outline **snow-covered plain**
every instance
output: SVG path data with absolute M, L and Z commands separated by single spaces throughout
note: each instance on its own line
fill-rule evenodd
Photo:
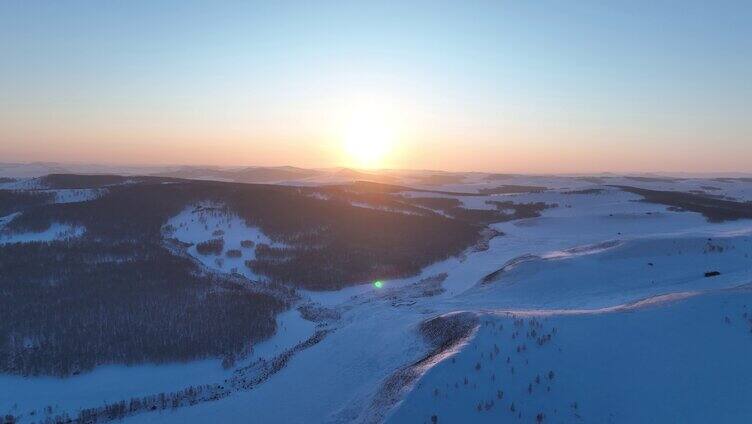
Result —
M 752 200 L 752 182 L 705 179 L 655 181 L 606 176 L 600 180 L 547 176 L 489 180 L 482 174 L 469 174 L 464 183 L 416 188 L 471 193 L 505 184 L 545 186 L 550 189 L 539 193 L 471 196 L 418 192 L 416 196 L 456 197 L 468 208 L 490 208 L 486 200 L 557 203 L 558 207 L 544 210 L 541 217 L 492 224 L 505 235 L 491 239 L 487 249 L 469 249 L 464 254 L 426 267 L 419 276 L 383 282 L 382 289 L 366 284 L 332 292 L 301 292 L 305 302 L 337 310 L 340 317 L 325 325 L 332 331 L 320 342 L 292 356 L 283 369 L 258 386 L 212 402 L 129 417 L 124 421 L 138 423 L 262 422 L 279 423 L 412 422 L 434 422 L 732 423 L 752 420 L 749 396 L 752 391 L 752 289 L 752 220 L 711 223 L 698 213 L 670 211 L 663 205 L 640 202 L 641 197 L 606 185 L 626 185 L 662 190 L 701 190 L 742 200 Z M 165 366 L 107 367 L 65 380 L 0 377 L 0 387 L 20 387 L 19 392 L 0 398 L 0 412 L 15 402 L 27 409 L 52 404 L 70 411 L 112 400 L 219 381 L 229 374 L 215 360 Z M 223 237 L 225 245 L 221 256 L 199 255 L 192 245 L 187 251 L 206 266 L 220 272 L 237 271 L 251 280 L 258 280 L 243 264 L 254 252 L 239 247 L 241 239 L 275 245 L 265 234 L 215 204 L 193 205 L 169 221 L 166 234 L 188 244 Z M 387 407 L 375 401 L 391 377 L 426 357 L 432 349 L 417 330 L 429 318 L 464 310 L 480 317 L 479 329 L 457 351 L 426 367 L 416 381 L 406 382 L 405 395 Z M 292 336 L 282 330 L 265 344 L 271 356 L 309 336 L 316 327 L 293 310 L 278 317 Z M 440 291 L 416 290 L 424 279 L 441 275 Z M 227 249 L 241 249 L 242 258 L 227 258 Z M 60 396 L 63 386 L 70 395 Z

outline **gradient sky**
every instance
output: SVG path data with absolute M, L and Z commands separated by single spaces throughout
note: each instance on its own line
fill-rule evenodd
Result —
M 312 2 L 133 1 L 64 1 L 4 0 L 0 2 L 0 161 L 45 161 L 156 164 L 353 166 L 342 148 L 340 125 L 349 113 L 377 105 L 397 127 L 397 141 L 379 167 L 524 172 L 663 171 L 752 171 L 752 2 L 626 1 L 436 1 Z

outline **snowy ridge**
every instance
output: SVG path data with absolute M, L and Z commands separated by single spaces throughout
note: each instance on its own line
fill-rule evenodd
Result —
M 504 264 L 501 268 L 485 276 L 481 281 L 482 284 L 490 283 L 498 280 L 502 273 L 507 272 L 524 263 L 533 261 L 542 260 L 570 259 L 577 256 L 600 253 L 612 248 L 620 246 L 622 242 L 618 240 L 614 240 L 590 245 L 579 246 L 559 251 L 553 251 L 540 255 L 525 254 L 510 260 Z
M 411 391 L 416 381 L 433 367 L 460 351 L 474 336 L 478 329 L 478 318 L 476 314 L 471 312 L 452 312 L 424 321 L 421 326 L 421 331 L 429 343 L 431 351 L 418 361 L 395 372 L 386 379 L 374 398 L 372 404 L 357 421 L 367 423 L 375 423 L 383 421 L 387 412 L 394 408 L 401 398 Z
M 680 292 L 653 296 L 644 299 L 629 303 L 593 309 L 539 309 L 517 310 L 482 310 L 483 313 L 495 315 L 503 315 L 509 317 L 542 317 L 553 316 L 576 315 L 586 315 L 610 313 L 633 311 L 642 308 L 654 306 L 660 306 L 666 303 L 683 300 L 702 294 L 703 292 L 696 291 L 692 292 Z
M 623 241 L 617 240 L 612 240 L 590 245 L 578 246 L 560 251 L 549 252 L 541 256 L 542 259 L 565 259 L 583 255 L 586 255 L 600 253 L 610 249 L 615 248 L 621 245 Z

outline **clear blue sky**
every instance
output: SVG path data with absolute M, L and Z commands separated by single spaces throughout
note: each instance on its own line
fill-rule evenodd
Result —
M 752 171 L 752 2 L 631 1 L 347 2 L 99 1 L 63 1 L 5 0 L 0 5 L 0 160 L 46 160 L 131 163 L 277 164 L 327 166 L 347 163 L 337 146 L 337 124 L 347 112 L 373 100 L 400 118 L 399 135 L 382 166 L 505 171 Z

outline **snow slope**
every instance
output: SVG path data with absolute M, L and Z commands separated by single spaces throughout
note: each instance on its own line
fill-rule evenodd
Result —
M 748 397 L 752 390 L 752 361 L 752 336 L 749 319 L 752 315 L 752 292 L 745 289 L 712 293 L 648 308 L 604 314 L 554 315 L 541 318 L 524 318 L 521 325 L 515 325 L 515 316 L 484 315 L 481 329 L 473 340 L 457 355 L 429 371 L 416 389 L 407 396 L 387 421 L 397 423 L 430 423 L 432 414 L 438 417 L 438 422 L 535 422 L 539 413 L 545 415 L 543 422 L 624 423 L 709 423 L 747 422 L 752 413 Z M 532 330 L 552 338 L 541 346 L 529 334 Z M 518 352 L 516 347 L 526 345 L 525 351 Z
M 730 287 L 752 280 L 752 236 L 733 236 L 711 238 L 689 237 L 667 237 L 632 240 L 605 250 L 596 250 L 588 254 L 579 253 L 572 256 L 562 256 L 559 252 L 547 259 L 533 258 L 506 269 L 490 282 L 482 282 L 456 300 L 480 307 L 537 308 L 595 308 L 633 301 L 640 298 L 674 292 Z M 705 273 L 714 271 L 722 273 L 711 278 L 705 277 Z

